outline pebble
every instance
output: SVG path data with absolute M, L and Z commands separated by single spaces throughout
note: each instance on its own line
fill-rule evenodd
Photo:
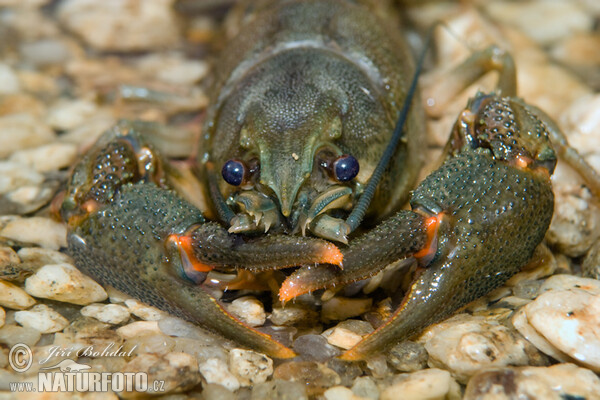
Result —
M 358 316 L 370 310 L 372 303 L 372 299 L 368 298 L 363 299 L 359 298 L 353 298 L 335 297 L 323 303 L 321 314 L 321 318 L 323 322 L 335 321 L 339 321 Z
M 143 51 L 160 48 L 168 48 L 176 45 L 179 38 L 177 19 L 172 6 L 174 2 L 173 0 L 158 0 L 154 1 L 134 0 L 110 0 L 99 2 L 92 0 L 68 0 L 61 3 L 58 12 L 58 17 L 66 27 L 78 35 L 89 45 L 100 51 L 117 51 L 121 52 L 134 51 Z
M 87 317 L 91 317 L 108 324 L 114 325 L 118 325 L 128 320 L 130 316 L 128 308 L 117 304 L 91 304 L 81 309 L 81 314 Z
M 39 67 L 51 65 L 61 64 L 67 61 L 71 56 L 71 52 L 65 41 L 52 38 L 47 38 L 31 42 L 22 43 L 19 48 L 20 54 L 26 61 Z
M 10 348 L 11 347 L 18 343 L 22 343 L 27 345 L 31 347 L 35 345 L 41 338 L 41 333 L 37 330 L 16 325 L 10 324 L 12 325 L 5 325 L 0 328 L 0 343 L 4 344 Z
M 138 65 L 140 71 L 166 83 L 173 85 L 179 85 L 185 87 L 189 87 L 195 85 L 206 76 L 209 70 L 209 66 L 205 61 L 193 60 L 188 60 L 184 58 L 179 54 L 168 55 L 166 54 L 151 54 L 141 59 Z
M 365 376 L 360 376 L 355 379 L 352 385 L 351 389 L 353 393 L 362 398 L 367 399 L 374 400 L 378 400 L 380 396 L 380 392 L 378 387 L 372 378 Z
M 600 279 L 600 240 L 597 240 L 588 253 L 584 259 L 582 265 L 582 273 L 584 277 L 592 278 L 597 280 Z
M 17 75 L 10 66 L 4 63 L 0 63 L 0 95 L 7 95 L 17 93 L 21 90 L 21 86 Z
M 144 354 L 136 357 L 126 364 L 122 372 L 134 372 L 132 373 L 145 372 L 148 374 L 149 389 L 153 388 L 150 382 L 159 381 L 164 381 L 163 391 L 161 395 L 185 391 L 197 385 L 201 379 L 198 373 L 198 365 L 195 359 L 191 356 L 185 353 L 177 352 L 174 352 L 159 356 L 151 354 Z
M 240 382 L 229 370 L 225 362 L 216 358 L 212 358 L 199 365 L 199 371 L 208 383 L 213 383 L 221 385 L 229 390 L 233 392 L 240 388 Z
M 309 396 L 315 396 L 323 393 L 327 388 L 341 384 L 341 378 L 336 372 L 322 364 L 314 362 L 303 361 L 299 362 L 291 361 L 280 365 L 274 370 L 273 377 L 275 379 L 291 380 L 301 383 L 305 385 Z
M 217 358 L 225 362 L 228 360 L 228 353 L 224 348 L 217 344 L 211 345 L 206 345 L 201 342 L 192 339 L 184 338 L 174 338 L 175 343 L 173 351 L 180 351 L 185 352 L 195 357 L 200 364 L 211 358 Z
M 311 309 L 300 304 L 289 304 L 284 307 L 274 307 L 269 318 L 274 325 L 289 326 L 310 323 L 314 323 L 318 318 L 318 313 Z
M 452 318 L 427 329 L 421 338 L 429 355 L 428 365 L 435 367 L 443 368 L 452 371 L 454 377 L 461 383 L 466 383 L 470 377 L 484 368 L 499 367 L 511 365 L 527 365 L 531 362 L 530 355 L 535 355 L 535 350 L 529 342 L 515 332 L 502 325 L 499 322 L 482 317 L 460 314 Z
M 57 264 L 45 265 L 25 281 L 25 291 L 32 296 L 44 298 L 76 304 L 83 305 L 106 300 L 107 295 L 103 288 L 90 278 L 84 275 L 72 265 L 65 263 Z
M 549 367 L 529 367 L 509 368 L 481 372 L 473 377 L 467 385 L 463 400 L 498 399 L 554 399 L 558 400 L 569 399 L 597 399 L 600 392 L 600 378 L 590 371 L 571 364 L 559 364 Z
M 91 101 L 79 99 L 80 100 L 62 100 L 60 101 L 49 109 L 46 118 L 47 124 L 56 130 L 63 131 L 71 130 L 80 126 L 96 114 L 98 107 Z
M 216 384 L 209 383 L 203 386 L 202 391 L 202 400 L 236 400 L 237 396 L 232 392 L 220 385 Z
M 327 338 L 329 344 L 345 349 L 349 349 L 355 346 L 363 338 L 374 331 L 373 327 L 366 321 L 354 320 L 347 320 L 341 322 L 333 328 L 326 330 L 322 335 Z
M 49 264 L 53 264 L 72 263 L 72 259 L 67 255 L 58 251 L 43 248 L 31 247 L 26 248 L 21 248 L 17 253 L 22 262 L 36 268 Z
M 175 351 L 175 339 L 169 337 L 161 333 L 162 334 L 144 334 L 132 337 L 125 342 L 123 346 L 124 351 L 130 352 L 135 355 L 139 355 L 147 353 L 158 355 L 163 355 Z
M 192 339 L 198 343 L 206 345 L 214 345 L 224 343 L 223 339 L 214 335 L 194 324 L 175 317 L 165 315 L 162 319 L 158 321 L 158 326 L 162 332 L 168 335 L 178 337 Z
M 156 334 L 161 333 L 157 321 L 136 321 L 129 324 L 123 326 L 115 330 L 122 338 L 127 339 L 150 334 Z
M 366 360 L 366 364 L 367 368 L 371 373 L 373 377 L 379 379 L 387 377 L 391 372 L 387 362 L 385 354 L 379 354 L 374 356 L 373 356 Z
M 593 294 L 585 290 L 576 288 L 568 290 L 554 290 L 543 293 L 534 301 L 525 307 L 528 323 L 552 345 L 579 363 L 596 371 L 600 371 L 600 326 L 600 294 Z
M 564 274 L 559 274 L 551 277 L 546 280 L 540 285 L 539 294 L 552 290 L 559 290 L 580 289 L 596 295 L 600 294 L 600 281 L 595 279 L 578 277 L 579 276 Z
M 327 340 L 324 336 L 315 334 L 309 334 L 300 336 L 294 341 L 293 346 L 294 351 L 304 360 L 309 361 L 325 362 L 328 360 L 341 354 L 340 350 L 329 344 Z
M 110 345 L 118 348 L 124 341 L 119 334 L 113 330 L 109 324 L 103 323 L 94 319 L 81 316 L 77 318 L 62 332 L 55 333 L 54 345 L 61 345 L 66 348 L 73 344 L 77 344 L 81 347 L 96 346 L 103 349 Z
M 18 218 L 8 223 L 0 232 L 0 236 L 9 239 L 24 243 L 36 244 L 42 247 L 57 250 L 62 247 L 64 248 L 67 246 L 66 239 L 66 225 L 55 221 L 49 218 L 41 217 L 32 217 L 28 218 Z
M 45 304 L 39 304 L 26 311 L 17 311 L 14 316 L 16 322 L 17 322 L 24 327 L 34 329 L 42 333 L 51 333 L 61 331 L 69 324 L 69 321 L 60 314 Z
M 71 166 L 77 158 L 78 154 L 76 146 L 68 143 L 53 143 L 34 148 L 21 150 L 13 154 L 8 160 L 30 166 L 37 172 L 45 172 L 54 171 Z
M 302 400 L 308 400 L 308 397 L 305 385 L 299 382 L 287 381 L 288 380 L 273 379 L 273 380 L 255 385 L 252 389 L 251 400 L 277 399 Z
M 10 161 L 0 161 L 0 194 L 6 194 L 22 187 L 41 185 L 44 180 L 44 176 L 28 166 L 23 164 Z
M 26 309 L 32 306 L 36 301 L 23 290 L 17 286 L 9 282 L 4 281 L 0 279 L 0 305 L 4 307 L 20 310 Z
M 397 370 L 403 372 L 411 372 L 420 370 L 426 367 L 428 358 L 428 354 L 423 345 L 412 341 L 406 340 L 392 347 L 387 355 L 388 362 Z
M 460 393 L 460 387 L 452 378 L 448 371 L 435 368 L 432 368 L 408 374 L 402 374 L 394 378 L 394 383 L 382 390 L 380 400 L 397 400 L 400 393 L 403 400 L 444 400 L 450 398 L 460 399 L 460 395 L 454 395 Z
M 131 313 L 140 318 L 147 321 L 157 321 L 161 319 L 165 314 L 157 308 L 147 305 L 137 300 L 133 299 L 126 299 L 125 304 Z
M 363 398 L 358 396 L 350 389 L 343 386 L 335 386 L 328 389 L 323 393 L 323 397 L 327 400 L 362 400 Z
M 35 147 L 46 144 L 55 140 L 55 134 L 49 127 L 33 115 L 26 113 L 21 113 L 2 116 L 0 116 L 0 158 L 4 158 L 11 155 L 16 151 L 27 148 Z
M 0 308 L 0 329 L 3 325 L 4 326 L 6 318 L 6 314 L 5 310 L 1 307 Z
M 245 296 L 234 300 L 232 303 L 227 306 L 228 311 L 250 327 L 255 327 L 264 325 L 266 318 L 266 313 L 263 304 L 257 299 L 251 296 Z
M 232 349 L 229 354 L 229 366 L 230 370 L 238 379 L 241 386 L 250 386 L 253 384 L 265 382 L 273 373 L 273 360 L 263 354 L 248 350 L 238 349 Z

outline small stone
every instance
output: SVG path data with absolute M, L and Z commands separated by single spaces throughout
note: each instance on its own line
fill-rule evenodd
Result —
M 7 266 L 11 266 L 13 265 L 20 264 L 21 260 L 15 251 L 10 247 L 4 246 L 0 246 L 0 270 Z
M 70 325 L 63 330 L 65 331 L 55 333 L 54 345 L 61 345 L 64 347 L 68 347 L 74 344 L 78 344 L 81 348 L 86 347 L 93 346 L 97 349 L 105 349 L 108 345 L 117 348 L 123 343 L 123 339 L 115 331 L 111 329 L 110 325 L 101 322 L 94 319 L 81 316 L 72 321 Z
M 305 385 L 310 396 L 315 396 L 322 393 L 328 388 L 340 384 L 341 380 L 337 373 L 324 365 L 314 362 L 298 362 L 290 361 L 282 364 L 277 367 L 272 375 L 274 379 L 292 380 L 301 383 Z
M 250 386 L 253 384 L 265 382 L 273 373 L 273 360 L 263 354 L 248 350 L 238 349 L 232 349 L 229 354 L 229 364 L 231 372 L 237 377 L 242 387 L 243 386 Z
M 397 370 L 403 372 L 411 372 L 420 370 L 426 367 L 428 358 L 427 352 L 422 344 L 407 340 L 400 343 L 393 347 L 388 354 L 387 357 L 388 362 Z
M 355 395 L 353 391 L 343 386 L 335 386 L 330 388 L 325 391 L 323 395 L 326 400 L 361 400 L 361 398 Z
M 85 316 L 94 318 L 100 321 L 114 325 L 120 324 L 128 320 L 130 316 L 128 308 L 117 304 L 91 304 L 81 309 L 81 314 Z
M 302 400 L 308 400 L 308 396 L 306 392 L 306 388 L 302 383 L 277 379 L 255 385 L 252 389 L 251 400 L 277 399 Z
M 349 318 L 356 317 L 370 310 L 372 303 L 372 299 L 349 298 L 339 297 L 335 297 L 323 303 L 321 314 L 321 318 L 324 322 L 345 320 Z
M 596 295 L 600 294 L 600 281 L 589 278 L 584 278 L 572 275 L 560 274 L 562 275 L 555 275 L 544 281 L 539 290 L 539 294 L 552 290 L 556 291 L 561 290 L 580 289 Z
M 5 311 L 1 306 L 0 308 L 0 329 L 5 323 L 6 315 Z
M 149 321 L 158 321 L 164 316 L 163 312 L 156 308 L 145 304 L 137 300 L 133 299 L 126 299 L 125 304 L 131 313 L 144 320 Z
M 466 383 L 470 377 L 484 368 L 497 367 L 512 365 L 528 365 L 530 361 L 530 354 L 535 353 L 535 349 L 521 336 L 496 321 L 487 319 L 483 317 L 460 314 L 452 318 L 427 329 L 421 339 L 425 341 L 424 346 L 429 354 L 429 365 L 446 369 L 452 372 L 454 377 L 461 383 Z
M 590 278 L 598 280 L 600 279 L 600 240 L 597 240 L 588 253 L 583 261 L 582 266 L 582 272 L 584 277 Z
M 41 334 L 40 332 L 34 329 L 24 327 L 15 325 L 5 325 L 0 328 L 0 343 L 4 344 L 10 348 L 11 347 L 18 343 L 22 343 L 32 347 L 40 340 Z
M 0 96 L 12 94 L 17 93 L 21 90 L 21 86 L 17 75 L 10 66 L 4 63 L 0 63 Z
M 17 253 L 22 262 L 30 265 L 36 268 L 49 264 L 53 264 L 72 263 L 72 259 L 67 255 L 58 251 L 49 249 L 34 247 L 30 247 L 26 248 L 21 248 Z
M 0 116 L 0 159 L 9 156 L 18 150 L 42 145 L 51 142 L 55 140 L 55 135 L 52 130 L 41 121 L 32 115 L 27 113 L 13 114 L 5 116 Z
M 217 384 L 207 383 L 209 384 L 203 385 L 202 394 L 202 400 L 236 400 L 237 396 L 231 391 L 227 389 L 221 385 Z
M 291 326 L 315 321 L 318 317 L 318 313 L 311 309 L 300 304 L 290 304 L 283 307 L 274 307 L 270 317 L 271 322 L 275 325 Z
M 380 396 L 379 388 L 372 378 L 365 376 L 363 377 L 357 377 L 353 384 L 351 389 L 354 394 L 362 398 L 372 400 L 378 400 Z
M 70 57 L 70 50 L 64 41 L 53 39 L 42 39 L 37 41 L 22 43 L 19 49 L 22 57 L 30 63 L 39 66 L 44 66 L 65 63 Z
M 69 321 L 60 314 L 48 306 L 43 304 L 39 304 L 26 311 L 19 311 L 15 313 L 15 320 L 21 325 L 27 328 L 31 328 L 37 330 L 42 333 L 51 333 L 61 331 L 69 324 Z
M 175 340 L 161 333 L 159 334 L 144 334 L 132 337 L 125 342 L 123 346 L 123 350 L 134 355 L 139 355 L 147 353 L 158 355 L 163 355 L 175 351 Z
M 393 384 L 383 389 L 380 400 L 393 400 L 397 399 L 400 393 L 403 400 L 444 400 L 456 384 L 448 371 L 435 368 L 431 368 L 412 373 L 399 375 Z
M 71 303 L 74 304 L 84 305 L 105 300 L 107 295 L 103 288 L 90 278 L 84 275 L 72 265 L 65 263 L 61 264 L 47 265 L 41 268 L 32 276 L 25 281 L 25 291 L 33 296 Z
M 67 246 L 66 239 L 66 225 L 52 220 L 48 218 L 40 217 L 32 217 L 30 218 L 18 218 L 8 223 L 0 232 L 0 236 L 9 239 L 25 243 L 31 243 L 39 245 L 46 248 L 57 250 L 62 247 L 64 248 Z
M 334 371 L 339 375 L 341 380 L 340 385 L 348 387 L 353 383 L 356 378 L 360 376 L 364 373 L 360 363 L 355 362 L 351 361 L 345 361 L 338 358 L 332 358 L 327 361 L 327 367 Z
M 266 320 L 266 315 L 263 304 L 257 299 L 251 296 L 245 296 L 235 300 L 227 306 L 228 311 L 234 315 L 250 327 L 263 326 Z
M 221 385 L 229 390 L 233 392 L 239 389 L 240 385 L 238 380 L 229 370 L 226 364 L 221 359 L 212 358 L 199 365 L 199 370 L 208 383 L 213 383 Z
M 37 186 L 43 183 L 44 179 L 43 175 L 34 170 L 34 169 L 23 164 L 9 161 L 0 161 L 0 193 L 4 194 L 8 194 L 22 187 Z
M 336 327 L 326 330 L 322 335 L 327 338 L 329 344 L 345 349 L 349 349 L 355 346 L 363 338 L 374 331 L 373 327 L 368 322 L 357 320 L 347 320 L 338 324 Z
M 134 372 L 132 373 L 145 372 L 148 374 L 148 382 L 164 381 L 162 395 L 170 393 L 177 393 L 185 391 L 197 385 L 200 381 L 200 377 L 196 360 L 186 353 L 169 353 L 161 356 L 157 356 L 152 354 L 146 354 L 136 357 L 126 364 L 122 372 Z M 147 385 L 151 391 L 152 384 Z
M 495 399 L 596 399 L 600 390 L 600 379 L 592 371 L 578 367 L 573 364 L 559 364 L 549 367 L 531 367 L 509 368 L 481 372 L 471 378 L 465 390 L 464 400 Z
M 390 368 L 388 366 L 386 358 L 384 354 L 380 354 L 373 356 L 366 360 L 366 365 L 368 369 L 371 373 L 373 377 L 379 379 L 384 378 L 391 374 Z
M 50 126 L 56 130 L 71 130 L 81 125 L 92 117 L 97 111 L 97 105 L 87 100 L 73 100 L 65 101 L 63 100 L 56 104 L 48 110 L 46 121 Z
M 21 310 L 28 308 L 35 304 L 35 300 L 30 296 L 23 290 L 17 286 L 11 283 L 1 280 L 0 281 L 0 305 L 9 308 Z
M 543 293 L 534 301 L 525 307 L 527 319 L 533 328 L 551 343 L 555 347 L 579 363 L 595 371 L 600 371 L 600 326 L 600 294 L 593 294 L 586 290 L 574 288 L 569 290 L 554 290 Z
M 75 145 L 66 143 L 53 143 L 30 149 L 25 149 L 14 153 L 8 160 L 30 166 L 38 172 L 45 172 L 54 171 L 68 167 L 72 165 L 76 159 L 78 155 L 77 149 Z
M 341 353 L 338 349 L 327 343 L 327 339 L 321 335 L 309 334 L 298 337 L 294 342 L 293 347 L 294 351 L 306 361 L 311 361 L 324 362 L 332 358 L 340 355 Z
M 119 51 L 123 52 L 142 51 L 160 48 L 168 48 L 176 46 L 179 36 L 177 20 L 173 7 L 173 0 L 158 0 L 154 1 L 130 0 L 125 1 L 113 0 L 98 2 L 94 0 L 70 0 L 61 2 L 58 14 L 60 21 L 69 29 L 78 35 L 89 45 L 100 51 Z
M 293 342 L 293 338 L 297 335 L 298 329 L 294 327 L 280 326 L 276 326 L 264 326 L 260 328 L 260 331 L 270 336 L 275 340 L 287 347 L 291 347 Z
M 221 338 L 216 336 L 194 324 L 175 317 L 163 315 L 163 318 L 158 321 L 158 326 L 163 333 L 170 336 L 193 339 L 195 341 L 200 344 L 207 345 L 215 345 L 226 342 Z
M 128 339 L 140 336 L 151 334 L 156 334 L 161 333 L 157 321 L 136 321 L 119 328 L 116 331 L 119 335 L 125 339 Z
M 211 358 L 217 358 L 225 362 L 228 360 L 228 352 L 222 347 L 216 344 L 210 345 L 203 344 L 203 342 L 187 338 L 178 338 L 174 338 L 175 343 L 173 351 L 180 351 L 188 353 L 196 358 L 200 364 Z

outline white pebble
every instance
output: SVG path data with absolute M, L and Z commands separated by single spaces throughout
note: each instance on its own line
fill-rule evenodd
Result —
M 157 334 L 161 333 L 157 321 L 136 321 L 121 327 L 116 330 L 119 335 L 125 339 L 129 339 L 138 336 L 146 335 L 151 334 Z
M 347 388 L 343 386 L 335 386 L 326 390 L 323 395 L 326 400 L 360 400 L 364 398 L 355 395 L 352 390 Z
M 595 279 L 579 277 L 574 275 L 562 274 L 558 274 L 550 277 L 544 281 L 539 290 L 539 294 L 551 290 L 559 290 L 580 289 L 596 295 L 600 294 L 600 281 Z
M 17 323 L 18 323 L 24 327 L 34 329 L 42 333 L 51 333 L 61 331 L 69 324 L 69 321 L 60 314 L 48 306 L 43 304 L 39 304 L 26 311 L 17 311 L 14 316 Z
M 43 248 L 33 247 L 29 247 L 25 248 L 21 248 L 17 253 L 22 262 L 36 265 L 41 266 L 48 264 L 53 264 L 72 263 L 71 258 L 67 255 L 58 251 Z
M 246 296 L 234 300 L 227 308 L 229 312 L 233 314 L 248 326 L 255 327 L 264 325 L 266 319 L 266 315 L 263 304 L 257 299 L 251 296 Z
M 39 173 L 29 166 L 23 164 L 10 161 L 0 161 L 0 194 L 5 194 L 24 186 L 31 186 L 36 187 L 44 181 L 43 175 Z
M 128 320 L 130 316 L 129 310 L 123 306 L 115 304 L 91 304 L 81 309 L 81 314 L 85 316 L 94 318 L 102 322 L 117 325 L 122 323 Z
M 35 300 L 25 292 L 25 291 L 13 284 L 2 280 L 0 280 L 0 305 L 9 308 L 21 310 L 28 308 L 35 304 Z
M 66 143 L 53 143 L 35 148 L 22 150 L 14 153 L 10 158 L 11 161 L 27 165 L 39 172 L 45 172 L 54 171 L 71 166 L 76 159 L 78 154 L 76 145 Z
M 14 71 L 6 64 L 0 62 L 0 95 L 4 95 L 13 94 L 19 92 L 21 88 L 18 77 Z
M 321 313 L 321 317 L 324 322 L 333 321 L 346 320 L 346 319 L 358 316 L 370 310 L 372 303 L 372 299 L 368 298 L 363 299 L 357 298 L 335 297 L 323 303 Z
M 0 158 L 6 157 L 18 150 L 43 145 L 55 140 L 55 134 L 47 125 L 32 115 L 27 113 L 13 114 L 0 117 Z
M 1 307 L 0 308 L 0 329 L 3 325 L 4 326 L 6 318 L 6 314 L 5 310 Z
M 97 105 L 87 100 L 72 100 L 70 101 L 61 101 L 48 110 L 46 121 L 51 127 L 57 130 L 68 130 L 73 129 L 81 125 L 93 116 L 97 111 Z
M 345 349 L 349 349 L 353 347 L 361 340 L 362 340 L 362 336 L 348 329 L 341 327 L 335 327 L 331 329 L 331 332 L 326 336 L 329 344 Z
M 240 384 L 238 380 L 229 370 L 226 364 L 221 360 L 214 357 L 199 365 L 199 370 L 208 383 L 213 383 L 221 385 L 233 392 L 240 388 Z
M 415 372 L 410 374 L 406 374 L 404 379 L 389 386 L 382 391 L 380 400 L 393 400 L 398 399 L 400 395 L 403 400 L 443 400 L 451 390 L 454 383 L 449 372 L 441 369 L 433 368 Z
M 569 290 L 561 290 L 549 291 L 541 295 L 533 302 L 526 306 L 527 318 L 530 324 L 554 346 L 583 365 L 596 371 L 600 371 L 600 327 L 600 295 L 595 295 L 580 289 L 573 289 Z
M 57 250 L 62 247 L 67 247 L 66 236 L 66 225 L 55 221 L 49 218 L 41 217 L 33 217 L 29 218 L 18 218 L 8 223 L 0 232 L 0 236 L 9 239 L 15 240 L 20 242 L 36 244 L 42 247 Z
M 84 305 L 105 300 L 107 295 L 103 288 L 90 278 L 84 275 L 76 268 L 68 263 L 61 264 L 45 265 L 25 281 L 25 291 L 34 297 L 38 297 L 76 304 Z
M 273 373 L 273 360 L 263 354 L 248 350 L 238 349 L 232 349 L 229 354 L 229 364 L 231 372 L 237 377 L 242 386 L 250 386 L 253 384 L 265 382 Z
M 157 321 L 161 319 L 164 315 L 162 311 L 154 307 L 145 304 L 137 300 L 133 299 L 125 299 L 125 304 L 131 313 L 144 320 L 149 321 Z

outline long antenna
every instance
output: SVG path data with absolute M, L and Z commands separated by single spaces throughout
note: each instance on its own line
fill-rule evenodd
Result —
M 355 230 L 361 222 L 374 196 L 377 187 L 392 157 L 396 151 L 399 143 L 403 135 L 403 128 L 415 94 L 419 76 L 421 73 L 426 53 L 432 38 L 434 29 L 439 24 L 434 24 L 430 29 L 427 35 L 424 47 L 419 57 L 411 84 L 395 127 L 392 137 L 372 175 L 363 193 L 360 197 L 356 205 L 346 220 L 346 222 L 350 229 L 349 233 Z

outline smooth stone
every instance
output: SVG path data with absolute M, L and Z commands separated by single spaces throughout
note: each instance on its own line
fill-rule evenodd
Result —
M 39 304 L 26 311 L 17 311 L 14 316 L 15 320 L 24 327 L 34 329 L 42 333 L 51 333 L 61 331 L 69 324 L 69 321 L 60 314 L 45 304 Z
M 22 343 L 32 347 L 39 341 L 41 337 L 41 333 L 37 330 L 16 325 L 5 325 L 0 328 L 0 343 L 4 344 L 10 348 L 11 347 L 18 343 Z
M 350 389 L 343 386 L 335 386 L 328 389 L 323 393 L 323 397 L 327 400 L 362 400 L 364 399 L 358 396 Z
M 353 347 L 366 336 L 374 331 L 373 327 L 368 322 L 356 320 L 346 320 L 334 327 L 325 331 L 322 335 L 327 338 L 328 343 L 335 346 L 340 347 L 347 350 Z
M 122 372 L 131 372 L 136 373 L 145 371 L 148 375 L 149 388 L 151 388 L 150 382 L 159 381 L 163 381 L 163 391 L 160 395 L 182 392 L 190 389 L 197 385 L 201 379 L 198 373 L 198 365 L 195 359 L 191 356 L 185 353 L 177 352 L 174 352 L 159 356 L 151 354 L 146 354 L 136 357 L 126 364 Z
M 515 329 L 541 352 L 561 362 L 570 362 L 573 360 L 554 346 L 534 328 L 529 324 L 525 307 L 523 307 L 516 312 L 512 317 L 511 322 Z
M 318 313 L 310 308 L 294 304 L 289 304 L 282 307 L 274 307 L 269 318 L 274 325 L 287 326 L 310 323 L 318 319 Z
M 273 360 L 263 354 L 248 350 L 238 349 L 232 349 L 229 354 L 229 366 L 230 370 L 238 379 L 241 386 L 250 386 L 257 383 L 265 382 L 273 373 Z
M 0 329 L 3 325 L 4 326 L 6 319 L 6 314 L 5 310 L 1 307 L 0 308 Z
M 203 385 L 202 394 L 202 400 L 236 400 L 237 398 L 236 394 L 219 384 L 208 383 L 205 385 Z
M 582 273 L 584 277 L 600 280 L 600 240 L 597 240 L 588 253 L 584 259 L 582 265 Z
M 15 251 L 11 247 L 5 246 L 0 246 L 0 270 L 4 269 L 3 268 L 17 265 L 21 263 L 21 260 Z
M 378 400 L 380 396 L 380 392 L 378 387 L 371 377 L 365 376 L 361 376 L 356 378 L 352 385 L 351 389 L 353 393 L 361 398 L 372 400 Z
M 264 305 L 257 299 L 251 296 L 246 296 L 234 300 L 232 303 L 227 306 L 228 311 L 233 314 L 243 322 L 251 327 L 256 327 L 264 325 L 266 318 L 266 313 L 264 309 Z
M 0 161 L 0 194 L 9 194 L 22 187 L 36 187 L 42 184 L 44 180 L 44 176 L 36 171 L 31 167 L 23 164 L 11 161 Z
M 72 265 L 65 263 L 61 264 L 47 265 L 41 268 L 33 275 L 25 280 L 25 291 L 33 296 L 82 305 L 86 305 L 92 303 L 106 300 L 107 295 L 103 288 L 90 278 L 84 275 Z
M 67 255 L 58 251 L 44 248 L 34 247 L 29 247 L 27 248 L 21 248 L 17 253 L 22 262 L 33 266 L 37 268 L 49 264 L 58 264 L 67 263 L 72 264 L 72 259 Z
M 75 145 L 67 143 L 53 143 L 30 149 L 26 149 L 16 152 L 10 157 L 10 161 L 30 166 L 37 172 L 43 172 L 56 171 L 73 165 L 79 154 Z
M 178 352 L 175 349 L 175 340 L 161 333 L 159 334 L 145 334 L 127 339 L 123 346 L 124 351 L 133 355 L 139 355 L 147 353 L 158 355 L 163 355 L 172 352 Z
M 4 63 L 0 63 L 0 95 L 6 95 L 18 93 L 21 89 L 21 87 L 18 76 L 12 68 L 8 65 Z
M 71 54 L 70 50 L 65 41 L 63 41 L 51 38 L 49 39 L 42 39 L 32 42 L 22 43 L 19 48 L 22 57 L 29 62 L 37 66 L 43 66 L 59 64 L 66 62 L 70 58 Z
M 250 400 L 280 399 L 299 400 L 308 400 L 308 397 L 305 385 L 299 382 L 276 379 L 255 385 L 253 386 Z
M 341 353 L 338 349 L 329 344 L 324 336 L 313 334 L 308 334 L 306 335 L 300 336 L 294 341 L 293 348 L 301 358 L 307 361 L 311 361 L 324 362 L 332 358 L 340 355 Z
M 175 344 L 173 350 L 174 351 L 180 351 L 185 352 L 195 357 L 200 364 L 211 358 L 217 358 L 225 362 L 228 360 L 228 352 L 222 347 L 217 344 L 207 345 L 200 341 L 192 339 L 174 337 Z
M 55 141 L 55 134 L 49 127 L 33 115 L 25 113 L 0 116 L 0 158 L 4 158 L 11 155 L 16 151 L 27 148 L 35 147 Z
M 221 385 L 231 391 L 234 392 L 240 388 L 240 382 L 229 370 L 226 363 L 219 359 L 215 358 L 212 358 L 199 365 L 199 371 L 208 383 L 213 383 Z
M 140 336 L 152 334 L 157 334 L 161 333 L 157 321 L 136 321 L 129 324 L 123 326 L 115 330 L 121 337 L 125 339 L 129 339 Z
M 37 302 L 22 289 L 12 283 L 0 280 L 0 305 L 9 308 L 20 310 L 27 309 Z
M 165 314 L 157 308 L 147 305 L 137 300 L 133 299 L 125 299 L 125 304 L 131 313 L 140 318 L 147 321 L 157 321 L 161 319 Z
M 372 299 L 368 298 L 363 299 L 359 298 L 353 298 L 335 297 L 325 302 L 324 301 L 321 311 L 321 318 L 323 322 L 346 320 L 350 318 L 360 316 L 371 309 Z
M 596 295 L 600 294 L 600 281 L 592 278 L 584 278 L 572 275 L 563 274 L 559 275 L 554 275 L 543 282 L 539 290 L 539 294 L 552 290 L 559 290 L 580 289 Z
M 130 315 L 128 308 L 117 304 L 91 304 L 81 309 L 81 314 L 87 317 L 91 317 L 103 322 L 115 325 L 121 324 L 129 319 Z
M 86 317 L 80 316 L 61 332 L 54 333 L 55 337 L 54 344 L 66 347 L 73 345 L 82 348 L 93 346 L 97 349 L 104 349 L 108 346 L 112 346 L 117 349 L 123 343 L 123 339 L 118 333 L 113 330 L 109 324 L 103 323 L 95 319 Z
M 336 372 L 322 364 L 314 362 L 302 361 L 298 362 L 294 361 L 290 361 L 282 364 L 275 368 L 273 375 L 273 379 L 293 380 L 301 383 L 305 385 L 309 396 L 316 396 L 322 394 L 327 388 L 341 384 L 341 378 Z
M 71 130 L 83 124 L 93 116 L 95 115 L 98 109 L 97 105 L 95 103 L 85 100 L 61 100 L 50 108 L 46 117 L 46 123 L 56 130 Z
M 420 370 L 426 367 L 428 358 L 428 354 L 425 348 L 422 344 L 406 340 L 400 343 L 391 348 L 387 356 L 388 362 L 397 370 L 403 372 L 411 372 Z
M 44 217 L 31 217 L 29 218 L 18 218 L 8 223 L 0 232 L 0 236 L 9 239 L 25 243 L 30 243 L 39 245 L 42 247 L 56 250 L 67 247 L 66 236 L 66 225 Z
M 380 400 L 396 400 L 400 394 L 403 400 L 445 400 L 451 392 L 457 390 L 458 384 L 453 380 L 451 375 L 448 371 L 435 368 L 432 368 L 407 374 L 402 374 L 395 378 L 393 384 L 383 389 L 381 393 Z
M 600 379 L 592 371 L 578 367 L 573 364 L 559 364 L 548 367 L 527 367 L 509 368 L 497 370 L 483 371 L 474 376 L 467 385 L 463 400 L 504 399 L 554 399 L 558 400 L 569 399 L 596 399 L 600 390 Z
M 206 345 L 215 345 L 226 342 L 224 339 L 216 336 L 194 324 L 183 320 L 179 318 L 166 315 L 163 315 L 163 318 L 158 321 L 158 326 L 163 333 L 171 336 L 192 339 L 198 343 Z

